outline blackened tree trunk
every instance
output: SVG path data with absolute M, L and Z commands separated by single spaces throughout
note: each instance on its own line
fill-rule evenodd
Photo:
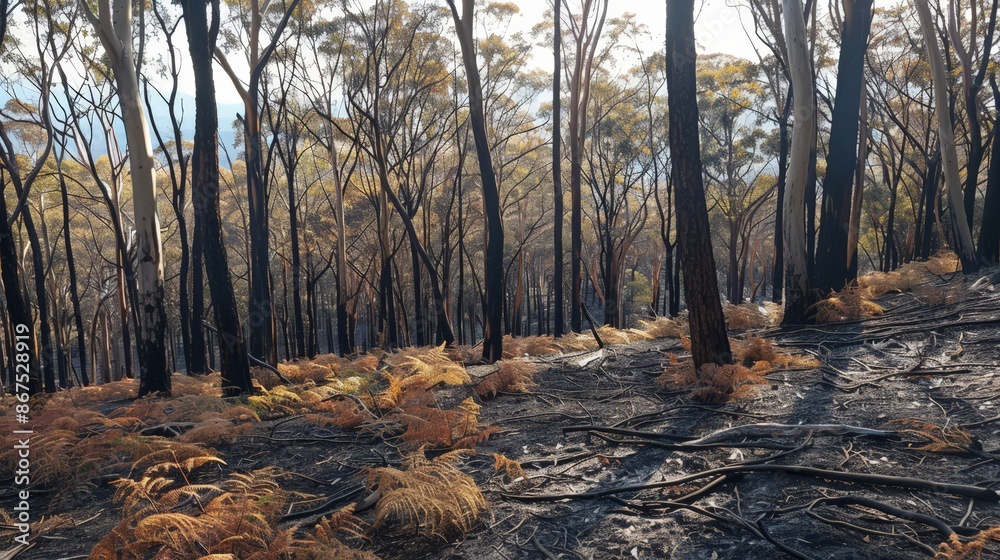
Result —
M 68 198 L 68 190 L 62 170 L 62 166 L 58 165 L 58 172 L 60 184 L 63 220 L 63 228 L 65 251 L 70 286 L 70 296 L 74 323 L 77 333 L 77 347 L 80 366 L 80 379 L 83 385 L 87 386 L 90 382 L 87 371 L 86 347 L 85 334 L 80 307 L 80 301 L 77 283 L 77 274 L 71 238 L 70 216 Z
M 563 287 L 564 278 L 563 267 L 564 262 L 563 251 L 563 194 L 561 178 L 561 74 L 562 70 L 561 59 L 561 0 L 555 0 L 554 5 L 554 35 L 553 50 L 554 60 L 553 83 L 553 120 L 552 165 L 554 208 L 553 242 L 554 252 L 554 274 L 553 278 L 554 298 L 554 317 L 553 336 L 561 337 L 565 329 Z
M 827 160 L 827 171 L 823 186 L 820 227 L 816 252 L 816 288 L 823 295 L 843 288 L 848 275 L 848 242 L 853 184 L 858 157 L 858 140 L 859 114 L 862 91 L 864 60 L 871 22 L 872 0 L 844 0 L 844 19 L 835 98 Z
M 188 370 L 190 374 L 203 374 L 208 373 L 209 369 L 206 358 L 205 332 L 203 326 L 203 322 L 205 318 L 204 269 L 204 231 L 197 220 L 192 232 L 191 255 L 191 275 L 190 324 L 191 349 Z M 194 194 L 192 199 L 197 200 Z
M 704 188 L 700 155 L 698 114 L 696 84 L 696 57 L 693 16 L 694 0 L 668 0 L 666 68 L 669 111 L 669 140 L 672 162 L 673 185 L 676 190 L 677 228 L 678 241 L 683 248 L 684 292 L 688 307 L 693 359 L 696 369 L 707 363 L 728 364 L 732 359 L 718 288 Z
M 784 202 L 787 179 L 787 173 L 789 146 L 789 118 L 791 111 L 791 95 L 787 95 L 785 107 L 778 121 L 779 139 L 778 172 L 776 184 L 777 196 L 775 218 L 774 241 L 775 246 L 772 276 L 772 302 L 781 304 L 783 296 L 784 268 L 784 249 L 783 238 L 784 216 Z
M 937 191 L 940 180 L 940 169 L 941 157 L 939 152 L 934 152 L 928 160 L 924 179 L 923 194 L 921 205 L 923 222 L 918 242 L 918 249 L 916 253 L 919 259 L 925 260 L 929 258 L 931 254 L 932 239 L 935 219 L 934 214 L 935 205 L 938 197 Z
M 483 202 L 488 234 L 485 255 L 484 333 L 483 358 L 491 362 L 502 360 L 503 324 L 503 251 L 504 235 L 499 194 L 486 132 L 482 88 L 475 49 L 474 30 L 474 0 L 462 0 L 462 15 L 459 13 L 454 0 L 448 0 L 455 23 L 466 71 L 469 93 L 470 117 L 480 170 L 483 193 Z
M 868 132 L 867 88 L 863 86 L 861 96 L 859 141 L 857 145 L 858 153 L 855 169 L 854 192 L 851 208 L 848 239 L 848 265 L 846 282 L 854 282 L 858 276 L 859 256 L 858 256 L 865 173 L 865 166 L 867 158 Z
M 41 373 L 39 366 L 34 324 L 31 315 L 29 303 L 22 285 L 19 254 L 8 219 L 5 197 L 0 192 L 0 276 L 2 276 L 7 313 L 9 321 L 8 330 L 20 336 L 27 335 L 29 361 L 27 363 L 29 378 L 26 384 L 28 393 L 35 394 L 43 389 Z M 19 371 L 15 369 L 15 376 Z
M 1000 214 L 1000 139 L 996 131 L 1000 129 L 995 128 L 992 143 L 991 154 L 983 212 L 984 218 L 980 231 L 977 250 L 977 255 L 980 262 L 992 265 L 996 264 L 1000 255 L 1000 219 L 996 219 Z M 997 85 L 995 78 L 991 77 L 990 81 L 993 91 L 994 107 L 1000 107 L 1000 89 Z
M 302 267 L 299 235 L 298 210 L 295 188 L 295 171 L 298 160 L 297 149 L 297 135 L 290 131 L 285 132 L 290 137 L 287 141 L 289 145 L 285 165 L 289 212 L 289 232 L 291 244 L 293 306 L 295 338 L 294 352 L 288 352 L 296 357 L 302 357 L 306 355 L 305 332 L 301 296 L 301 285 Z
M 205 262 L 219 342 L 222 364 L 222 388 L 224 397 L 249 392 L 252 387 L 246 348 L 229 270 L 219 211 L 218 119 L 212 61 L 219 30 L 220 15 L 219 0 L 211 0 L 211 21 L 207 16 L 205 3 L 201 0 L 181 0 L 195 78 L 196 98 L 196 126 L 192 158 L 193 198 L 195 205 L 196 228 L 200 227 L 204 236 Z

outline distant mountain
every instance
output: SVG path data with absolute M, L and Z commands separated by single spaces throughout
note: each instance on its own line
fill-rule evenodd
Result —
M 233 125 L 237 114 L 243 112 L 243 104 L 218 104 L 219 120 L 219 133 L 220 141 L 229 151 L 234 158 L 236 154 L 234 147 L 236 135 Z M 182 119 L 181 131 L 185 140 L 193 140 L 195 124 L 195 101 L 192 95 L 179 92 L 175 102 L 177 112 L 183 115 Z M 169 134 L 171 127 L 170 113 L 167 103 L 153 94 L 151 97 L 152 107 L 148 117 L 158 125 L 162 134 Z M 95 156 L 106 155 L 107 150 L 103 142 L 94 142 L 91 146 Z M 125 145 L 124 130 L 119 120 L 116 126 L 116 130 L 121 146 Z M 11 97 L 8 92 L 0 90 L 0 105 L 5 104 Z M 27 96 L 26 102 L 37 103 L 36 94 Z M 151 130 L 152 140 L 154 151 L 157 147 L 157 141 Z M 103 135 L 94 130 L 94 138 L 101 138 Z
M 219 104 L 218 109 L 220 142 L 229 150 L 231 155 L 235 157 L 234 145 L 236 134 L 233 124 L 238 113 L 244 112 L 243 106 L 239 104 Z M 176 112 L 182 116 L 181 132 L 186 140 L 193 140 L 195 124 L 195 100 L 193 96 L 185 93 L 179 92 L 175 101 Z M 171 123 L 169 108 L 166 103 L 154 98 L 149 116 L 150 120 L 155 120 L 161 131 L 169 130 Z M 154 137 L 153 142 L 157 143 Z

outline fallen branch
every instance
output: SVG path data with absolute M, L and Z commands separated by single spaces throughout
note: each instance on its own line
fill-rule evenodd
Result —
M 749 437 L 796 436 L 805 433 L 829 433 L 837 435 L 849 434 L 879 438 L 886 438 L 899 437 L 896 432 L 880 430 L 841 424 L 804 424 L 756 423 L 720 430 L 697 439 L 686 441 L 688 445 L 706 444 L 734 437 L 744 438 Z
M 901 509 L 887 504 L 863 497 L 846 496 L 844 497 L 826 497 L 817 499 L 807 504 L 779 509 L 769 514 L 775 516 L 802 510 L 810 512 L 816 507 L 820 505 L 842 506 L 855 505 L 873 509 L 898 518 L 923 524 L 934 528 L 946 539 L 956 533 L 954 529 L 941 519 L 924 514 Z
M 940 492 L 979 499 L 993 503 L 1000 503 L 1000 493 L 991 489 L 977 486 L 937 482 L 923 479 L 885 475 L 836 471 L 797 465 L 737 465 L 717 468 L 670 480 L 652 483 L 630 485 L 578 493 L 563 493 L 530 495 L 522 494 L 502 494 L 507 498 L 527 502 L 540 502 L 570 499 L 590 499 L 606 497 L 615 494 L 674 486 L 717 475 L 763 472 L 776 472 L 845 482 Z

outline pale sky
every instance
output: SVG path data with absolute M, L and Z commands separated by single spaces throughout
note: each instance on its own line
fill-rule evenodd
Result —
M 696 38 L 700 54 L 721 52 L 756 60 L 756 56 L 752 49 L 752 44 L 741 24 L 740 10 L 727 4 L 735 0 L 705 0 L 702 4 L 696 6 Z M 609 18 L 619 16 L 627 12 L 636 13 L 636 20 L 647 26 L 650 34 L 649 49 L 662 49 L 665 37 L 665 0 L 610 0 Z M 542 21 L 544 12 L 551 6 L 551 0 L 512 0 L 521 10 L 521 14 L 513 19 L 511 32 L 522 31 L 527 35 L 533 26 Z M 241 102 L 227 75 L 218 67 L 216 73 L 218 102 L 222 104 L 237 104 Z M 552 72 L 552 58 L 550 54 L 537 48 L 531 66 Z M 182 89 L 193 96 L 193 80 L 182 80 Z M 231 57 L 230 61 L 238 72 L 245 69 L 245 63 L 240 64 L 236 57 Z M 571 7 L 576 3 L 570 0 Z

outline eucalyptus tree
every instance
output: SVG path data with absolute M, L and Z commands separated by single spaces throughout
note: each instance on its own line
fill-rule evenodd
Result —
M 590 131 L 587 108 L 590 101 L 590 89 L 598 53 L 598 49 L 608 10 L 609 0 L 582 0 L 576 13 L 567 14 L 572 38 L 572 65 L 566 69 L 570 88 L 568 115 L 570 162 L 570 200 L 571 272 L 570 327 L 575 333 L 582 330 L 583 288 L 582 249 L 583 240 L 582 223 L 582 199 L 581 190 L 585 139 Z
M 667 11 L 666 73 L 669 110 L 669 132 L 673 182 L 676 198 L 678 240 L 682 247 L 682 259 L 685 299 L 688 305 L 692 356 L 695 368 L 700 368 L 706 364 L 727 364 L 733 362 L 719 295 L 704 188 L 699 139 L 696 64 L 697 58 L 694 31 L 694 0 L 668 0 Z
M 25 384 L 29 393 L 40 391 L 54 392 L 56 388 L 52 353 L 54 346 L 50 318 L 51 308 L 46 288 L 47 268 L 45 256 L 28 202 L 34 184 L 47 163 L 53 147 L 55 134 L 50 97 L 59 64 L 69 52 L 78 17 L 78 8 L 73 4 L 64 4 L 42 0 L 34 0 L 20 5 L 24 20 L 31 30 L 32 45 L 7 40 L 7 27 L 3 27 L 0 42 L 5 48 L 4 56 L 25 70 L 17 82 L 8 82 L 10 98 L 0 111 L 0 172 L 3 176 L 3 192 L 9 183 L 13 188 L 15 206 L 8 210 L 6 200 L 0 201 L 0 270 L 3 281 L 11 332 L 23 336 L 27 349 L 29 378 Z M 23 225 L 30 249 L 38 314 L 39 338 L 35 339 L 35 323 L 31 315 L 29 293 L 22 281 L 24 275 L 13 227 L 19 218 Z M 14 16 L 10 5 L 2 7 L 5 23 Z M 35 144 L 34 150 L 18 150 L 17 146 L 26 147 Z M 26 100 L 29 95 L 36 96 L 37 104 Z M 5 199 L 5 193 L 0 191 L 0 199 Z
M 934 87 L 935 115 L 938 125 L 938 135 L 950 213 L 955 231 L 956 247 L 964 274 L 971 274 L 978 270 L 979 264 L 973 243 L 969 219 L 965 211 L 962 187 L 960 181 L 956 142 L 949 107 L 950 96 L 945 65 L 931 13 L 926 0 L 914 0 L 927 50 L 927 57 Z
M 483 358 L 491 362 L 502 359 L 503 335 L 502 331 L 503 317 L 503 273 L 504 227 L 501 216 L 500 197 L 486 127 L 483 87 L 477 61 L 474 31 L 475 17 L 475 0 L 463 0 L 461 13 L 454 0 L 448 0 L 462 52 L 469 95 L 470 122 L 476 148 L 483 194 L 483 208 L 487 231 L 484 274 L 484 327 Z
M 713 201 L 713 215 L 721 219 L 723 242 L 728 254 L 727 300 L 735 304 L 742 303 L 745 297 L 746 275 L 745 271 L 749 258 L 751 233 L 763 223 L 758 214 L 770 200 L 776 188 L 771 176 L 764 172 L 770 167 L 764 153 L 765 132 L 763 126 L 765 91 L 759 80 L 760 66 L 747 60 L 725 55 L 710 55 L 703 57 L 698 70 L 700 131 L 702 139 L 702 157 L 708 197 Z
M 812 287 L 823 294 L 842 289 L 848 278 L 849 256 L 848 240 L 852 210 L 852 185 L 855 179 L 857 166 L 863 166 L 865 162 L 858 162 L 859 112 L 863 94 L 863 70 L 872 18 L 872 0 L 843 0 L 843 20 L 840 24 L 842 29 L 836 88 L 822 199 L 820 227 L 816 251 L 816 285 Z
M 648 134 L 646 130 L 651 125 L 639 100 L 637 85 L 610 80 L 600 73 L 591 87 L 594 128 L 585 153 L 586 166 L 583 174 L 589 186 L 594 209 L 591 219 L 598 241 L 600 258 L 600 276 L 599 297 L 604 301 L 604 323 L 620 329 L 624 325 L 623 288 L 627 256 L 646 223 L 649 199 L 655 186 L 648 179 L 648 171 L 652 161 L 644 144 Z
M 186 369 L 189 374 L 207 373 L 205 354 L 205 338 L 202 324 L 204 307 L 203 256 L 202 232 L 197 228 L 188 226 L 187 205 L 189 193 L 190 150 L 183 133 L 183 104 L 179 97 L 181 67 L 183 58 L 174 38 L 182 18 L 161 1 L 152 2 L 151 9 L 166 47 L 165 61 L 161 61 L 164 73 L 169 76 L 170 91 L 166 94 L 151 86 L 148 79 L 143 83 L 147 109 L 153 113 L 154 98 L 165 105 L 170 128 L 151 119 L 151 128 L 159 146 L 158 155 L 163 158 L 171 188 L 169 200 L 177 221 L 177 232 L 181 251 L 178 275 L 178 299 L 182 342 Z
M 434 11 L 426 7 L 412 10 L 400 0 L 380 0 L 368 9 L 348 10 L 347 15 L 357 42 L 345 58 L 345 95 L 347 102 L 348 122 L 331 121 L 333 125 L 353 142 L 371 163 L 377 198 L 378 227 L 380 247 L 379 329 L 389 347 L 400 343 L 393 286 L 393 256 L 396 250 L 390 236 L 390 205 L 403 223 L 411 251 L 417 255 L 431 285 L 438 336 L 448 345 L 456 340 L 446 311 L 438 271 L 414 225 L 414 217 L 427 186 L 426 180 L 432 166 L 424 164 L 418 174 L 413 173 L 424 156 L 423 164 L 432 163 L 443 146 L 441 139 L 450 137 L 451 123 L 440 102 L 447 98 L 449 75 L 443 63 L 444 46 L 440 36 L 440 20 Z
M 212 0 L 207 4 L 199 0 L 182 0 L 183 16 L 195 78 L 196 98 L 196 115 L 194 145 L 191 160 L 195 227 L 200 230 L 204 240 L 205 265 L 212 299 L 215 323 L 218 334 L 222 364 L 222 389 L 224 397 L 249 392 L 252 388 L 246 344 L 234 293 L 225 241 L 223 237 L 218 200 L 220 190 L 218 144 L 218 114 L 215 92 L 213 57 L 220 30 L 220 0 Z
M 800 323 L 805 320 L 810 298 L 810 289 L 806 242 L 806 195 L 813 155 L 816 130 L 815 86 L 812 61 L 806 34 L 805 20 L 800 0 L 783 0 L 784 26 L 787 43 L 787 58 L 794 96 L 792 142 L 789 158 L 788 183 L 784 194 L 783 207 L 783 241 L 785 253 L 784 315 L 783 323 Z
M 132 6 L 130 0 L 98 0 L 96 14 L 87 3 L 81 3 L 88 20 L 94 28 L 102 43 L 113 73 L 126 137 L 131 175 L 132 198 L 137 241 L 136 276 L 137 282 L 136 323 L 140 376 L 139 395 L 170 391 L 170 374 L 167 367 L 165 342 L 166 318 L 164 310 L 164 276 L 159 218 L 157 212 L 156 177 L 150 137 L 145 111 L 140 99 L 138 76 L 141 54 L 136 55 L 133 44 Z
M 268 190 L 262 160 L 262 106 L 261 89 L 266 69 L 300 0 L 283 0 L 280 5 L 273 5 L 270 0 L 233 0 L 226 3 L 232 20 L 220 24 L 220 42 L 215 49 L 215 57 L 235 87 L 244 105 L 242 120 L 245 152 L 250 246 L 250 296 L 248 320 L 250 333 L 249 348 L 254 357 L 274 364 L 277 359 L 273 325 L 269 260 L 269 217 Z M 229 56 L 238 55 L 245 58 L 250 75 L 244 80 L 229 61 Z

